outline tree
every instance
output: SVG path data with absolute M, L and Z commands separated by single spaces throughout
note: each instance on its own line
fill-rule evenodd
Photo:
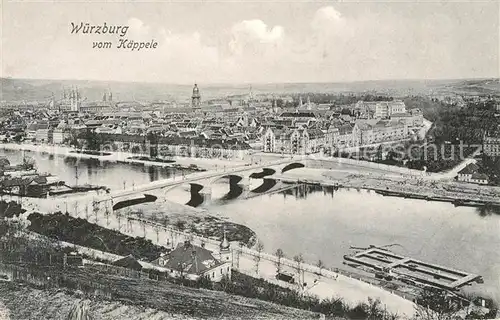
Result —
M 231 280 L 228 275 L 223 275 L 221 280 L 220 283 L 221 287 L 224 292 L 231 293 L 233 292 L 234 286 Z
M 377 149 L 376 156 L 376 160 L 380 162 L 381 161 L 383 160 L 383 149 L 382 145 L 379 145 Z
M 25 170 L 36 170 L 36 162 L 33 158 L 29 157 L 25 157 L 24 159 L 23 157 L 23 163 L 22 165 Z
M 121 231 L 121 218 L 122 216 L 120 212 L 117 212 L 116 214 L 118 222 L 118 231 Z
M 304 282 L 302 268 L 302 264 L 304 261 L 302 254 L 299 254 L 295 256 L 294 255 L 293 259 L 297 264 L 296 268 L 297 270 L 298 275 L 298 279 L 300 283 L 300 287 L 302 290 Z M 302 273 L 302 277 L 301 275 Z
M 106 221 L 106 225 L 109 227 L 110 222 L 109 221 L 110 212 L 109 211 L 109 207 L 107 204 L 105 208 Z
M 10 161 L 6 158 L 4 157 L 0 157 L 0 170 L 2 170 L 2 172 L 5 168 L 6 167 L 10 166 Z
M 321 271 L 325 266 L 322 260 L 320 259 L 319 259 L 316 264 L 316 265 L 319 269 L 319 274 L 321 277 Z
M 71 130 L 69 136 L 68 141 L 70 146 L 71 146 L 77 149 L 81 149 L 82 147 L 82 146 L 78 139 L 78 132 L 75 130 Z
M 440 289 L 430 287 L 426 287 L 421 293 L 417 299 L 416 311 L 413 320 L 450 320 L 461 319 L 459 314 L 462 309 L 461 305 L 448 293 Z
M 238 245 L 239 249 L 237 251 L 237 257 L 236 268 L 239 269 L 240 256 L 242 255 L 242 249 L 243 245 L 244 245 L 242 241 L 238 241 Z
M 182 220 L 178 220 L 177 222 L 176 220 L 175 227 L 180 230 L 184 230 L 186 226 L 186 222 Z
M 210 279 L 208 275 L 204 275 L 198 279 L 196 285 L 201 288 L 204 288 L 209 290 L 213 290 L 213 283 Z
M 95 200 L 93 200 L 92 203 L 92 208 L 95 218 L 95 223 L 98 224 L 98 216 L 100 208 L 99 207 L 99 202 L 98 202 Z
M 94 131 L 96 130 L 88 130 L 84 133 L 83 134 L 83 138 L 85 139 L 86 143 L 86 148 L 89 150 L 96 151 L 100 151 L 102 143 L 102 138 L 99 134 Z
M 261 259 L 261 254 L 264 248 L 264 246 L 262 242 L 258 241 L 256 245 L 256 248 L 257 254 L 254 258 L 255 263 L 256 273 L 258 275 L 259 268 L 259 264 Z
M 150 131 L 147 135 L 147 141 L 149 144 L 149 154 L 151 158 L 157 158 L 158 156 L 158 146 L 159 138 L 158 133 L 157 133 Z
M 163 216 L 162 218 L 162 222 L 165 227 L 168 227 L 169 225 L 169 217 L 167 216 Z
M 278 274 L 281 270 L 281 259 L 286 256 L 285 255 L 282 249 L 278 248 L 275 253 L 278 259 L 275 263 L 277 268 L 277 272 Z

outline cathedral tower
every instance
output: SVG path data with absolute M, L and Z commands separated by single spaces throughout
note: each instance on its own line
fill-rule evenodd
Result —
M 201 106 L 201 96 L 199 92 L 199 89 L 196 83 L 194 85 L 192 96 L 192 103 L 191 103 L 193 108 L 200 108 Z

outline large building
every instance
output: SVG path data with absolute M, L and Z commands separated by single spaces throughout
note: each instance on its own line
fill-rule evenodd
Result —
M 37 124 L 37 128 L 36 132 L 35 139 L 37 142 L 48 143 L 52 143 L 53 141 L 52 136 L 53 138 L 53 131 L 50 125 L 47 121 L 42 121 Z
M 262 137 L 263 149 L 264 152 L 289 154 L 310 154 L 319 152 L 326 144 L 325 135 L 320 129 L 300 129 L 296 128 L 290 129 L 288 128 L 280 129 L 268 127 Z
M 396 114 L 406 113 L 406 107 L 404 102 L 399 100 L 393 101 L 380 101 L 372 102 L 358 101 L 356 104 L 355 109 L 359 111 L 360 113 L 369 115 L 365 117 L 371 118 L 372 117 L 376 119 L 386 119 L 391 117 L 391 115 Z
M 388 102 L 379 102 L 376 104 L 375 113 L 374 117 L 377 118 L 381 119 L 385 119 L 391 117 L 392 114 L 405 113 L 406 111 L 406 107 L 403 101 L 390 101 Z
M 412 109 L 407 112 L 401 113 L 393 113 L 390 117 L 391 120 L 395 120 L 398 121 L 403 122 L 409 127 L 419 127 L 423 125 L 423 114 L 421 110 L 419 109 Z
M 339 131 L 338 138 L 337 138 L 335 146 L 340 149 L 352 147 L 357 146 L 359 141 L 358 136 L 358 130 L 359 130 L 357 125 L 352 125 L 348 123 L 344 123 L 346 124 L 343 124 L 338 127 Z
M 483 153 L 488 156 L 496 157 L 500 157 L 500 125 L 497 129 L 490 132 L 486 133 L 483 139 Z
M 78 112 L 82 102 L 81 94 L 78 88 L 74 87 L 67 92 L 65 89 L 62 96 L 62 98 L 58 104 L 54 104 L 55 107 L 57 105 L 59 110 L 62 111 L 69 111 Z
M 367 145 L 390 141 L 394 141 L 403 140 L 409 138 L 409 132 L 408 127 L 405 122 L 390 120 L 379 120 L 375 119 L 361 122 L 362 121 L 358 122 L 360 133 L 359 140 L 361 145 Z

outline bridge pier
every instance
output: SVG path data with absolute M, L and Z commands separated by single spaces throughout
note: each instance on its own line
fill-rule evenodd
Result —
M 249 194 L 251 190 L 250 182 L 249 178 L 244 178 L 239 184 L 239 185 L 242 189 L 242 191 L 241 198 L 246 199 L 247 199 Z
M 211 187 L 207 186 L 204 186 L 202 190 L 199 192 L 203 199 L 203 204 L 206 205 L 210 204 L 212 200 L 212 191 Z

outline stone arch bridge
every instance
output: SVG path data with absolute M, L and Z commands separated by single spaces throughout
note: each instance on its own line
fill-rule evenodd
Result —
M 306 167 L 306 159 L 281 159 L 276 161 L 253 165 L 247 165 L 221 170 L 213 170 L 195 173 L 180 177 L 175 177 L 156 181 L 123 190 L 113 191 L 111 193 L 100 196 L 83 196 L 67 198 L 65 208 L 69 213 L 82 214 L 82 212 L 110 212 L 135 203 L 152 202 L 165 199 L 167 194 L 176 188 L 185 188 L 191 192 L 191 200 L 186 204 L 194 206 L 200 203 L 210 201 L 212 197 L 212 186 L 216 183 L 227 183 L 229 188 L 226 198 L 243 198 L 272 191 L 279 187 L 273 176 L 298 168 Z M 49 212 L 59 210 L 62 208 L 45 208 Z M 260 185 L 256 186 L 252 181 L 261 181 Z

